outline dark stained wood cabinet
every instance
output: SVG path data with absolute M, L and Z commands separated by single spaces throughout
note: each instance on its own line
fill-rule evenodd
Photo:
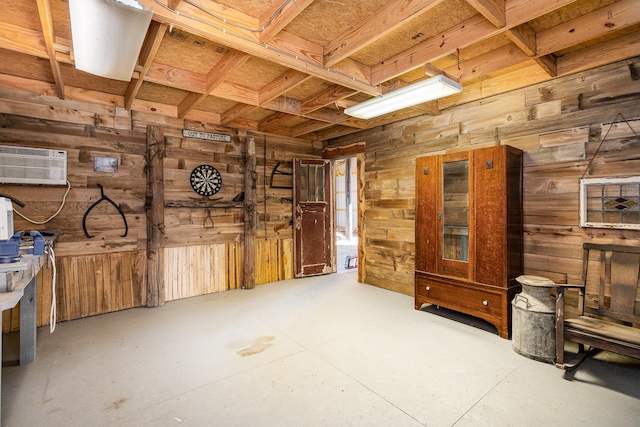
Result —
M 510 334 L 511 300 L 521 289 L 515 278 L 523 273 L 522 212 L 522 152 L 512 147 L 503 145 L 456 153 L 423 157 L 416 159 L 416 237 L 415 308 L 420 309 L 423 304 L 433 304 L 479 317 L 493 324 L 501 337 L 508 338 Z

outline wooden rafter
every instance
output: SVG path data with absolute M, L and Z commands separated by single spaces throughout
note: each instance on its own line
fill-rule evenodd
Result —
M 265 45 L 259 42 L 254 34 L 247 31 L 212 21 L 211 25 L 206 23 L 208 18 L 203 17 L 198 21 L 191 19 L 183 14 L 176 14 L 166 9 L 157 7 L 155 0 L 138 0 L 147 9 L 153 7 L 154 15 L 153 19 L 180 28 L 197 36 L 218 42 L 233 49 L 239 50 L 266 60 L 300 71 L 310 73 L 334 83 L 343 85 L 371 95 L 380 95 L 379 88 L 366 81 L 356 80 L 341 73 L 337 73 L 325 67 L 322 61 L 322 48 L 286 32 L 282 31 L 270 40 L 269 45 Z M 229 27 L 228 31 L 219 30 Z
M 350 96 L 358 92 L 355 90 L 338 85 L 334 85 L 314 95 L 303 100 L 301 107 L 301 114 L 305 115 L 306 114 L 319 109 L 335 102 L 339 100 Z
M 371 44 L 397 28 L 431 9 L 444 0 L 395 0 L 389 2 L 384 8 L 358 24 L 352 29 L 342 34 L 325 46 L 324 55 L 324 63 L 326 67 L 331 67 L 355 52 Z
M 458 49 L 466 47 L 481 40 L 487 39 L 539 16 L 543 15 L 571 3 L 576 0 L 541 0 L 533 2 L 529 0 L 513 0 L 507 3 L 506 15 L 507 19 L 507 26 L 503 28 L 497 28 L 481 15 L 477 15 L 424 41 L 418 45 L 393 56 L 372 67 L 372 82 L 384 82 L 409 71 L 454 52 Z
M 282 95 L 302 83 L 312 78 L 309 74 L 300 72 L 295 70 L 289 69 L 281 75 L 264 86 L 259 92 L 259 102 L 262 104 L 270 101 Z
M 250 105 L 239 103 L 233 107 L 223 113 L 220 120 L 221 124 L 227 124 L 254 111 L 257 107 Z
M 263 43 L 268 42 L 288 24 L 310 4 L 314 1 L 312 0 L 293 0 L 286 4 L 278 13 L 277 11 L 286 0 L 282 0 L 279 2 L 275 2 L 260 18 L 260 26 L 269 25 L 262 31 L 261 31 L 259 40 Z M 270 22 L 271 17 L 277 13 Z
M 544 31 L 537 34 L 536 55 L 546 55 L 564 48 L 568 46 L 572 46 L 622 29 L 640 22 L 640 1 L 634 0 L 623 0 L 609 5 Z
M 445 74 L 450 74 L 459 78 L 461 83 L 469 81 L 499 70 L 505 68 L 507 68 L 532 59 L 520 49 L 512 44 L 509 44 L 471 59 L 460 63 L 460 65 L 454 65 L 444 70 Z
M 125 108 L 129 110 L 139 90 L 143 83 L 148 71 L 159 48 L 167 28 L 166 24 L 162 24 L 152 21 L 139 56 L 139 64 L 143 66 L 137 79 L 132 79 L 127 88 L 125 96 Z
M 501 28 L 506 25 L 505 6 L 505 0 L 465 0 L 488 20 L 497 27 Z
M 60 67 L 60 65 L 57 60 L 54 46 L 55 34 L 50 2 L 49 0 L 37 0 L 38 11 L 42 28 L 46 51 L 49 59 L 54 80 L 58 97 L 64 100 L 64 84 Z
M 225 55 L 214 67 L 209 73 L 206 78 L 205 93 L 200 93 L 194 92 L 188 95 L 178 106 L 178 117 L 183 118 L 187 112 L 195 107 L 207 98 L 211 92 L 249 59 L 249 55 L 243 52 L 233 50 L 229 50 Z
M 635 32 L 630 34 L 605 42 L 595 46 L 582 49 L 568 54 L 558 58 L 557 75 L 564 75 L 574 73 L 616 61 L 640 55 L 640 32 Z

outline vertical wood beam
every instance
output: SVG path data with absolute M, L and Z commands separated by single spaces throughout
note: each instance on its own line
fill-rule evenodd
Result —
M 56 57 L 56 53 L 54 47 L 55 36 L 51 6 L 49 0 L 37 0 L 37 5 L 46 49 L 50 63 L 53 76 L 55 82 L 57 95 L 60 99 L 64 99 L 64 86 L 61 69 Z
M 245 169 L 244 178 L 244 249 L 242 289 L 255 289 L 256 246 L 256 212 L 257 206 L 256 183 L 258 176 L 256 170 L 256 160 L 255 137 L 246 135 L 246 133 L 240 137 L 244 139 L 244 165 Z
M 163 171 L 163 160 L 165 148 L 163 130 L 157 126 L 147 126 L 147 148 L 146 152 L 147 174 L 147 185 L 145 205 L 147 213 L 147 307 L 163 306 L 165 302 L 165 286 L 163 273 L 164 269 L 164 194 Z
M 365 236 L 364 225 L 365 203 L 366 199 L 365 194 L 365 153 L 360 153 L 356 155 L 357 161 L 357 175 L 358 183 L 357 182 L 358 205 L 358 282 L 365 283 L 366 278 L 365 263 L 366 254 L 365 249 Z
M 352 227 L 353 221 L 351 195 L 351 158 L 347 158 L 345 161 L 345 196 L 346 218 L 346 232 L 345 232 L 347 241 L 352 241 Z

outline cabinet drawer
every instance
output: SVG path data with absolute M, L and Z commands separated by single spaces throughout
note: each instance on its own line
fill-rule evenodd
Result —
M 463 285 L 432 280 L 426 277 L 416 276 L 416 287 L 415 291 L 418 302 L 424 302 L 441 306 L 470 314 L 477 315 L 480 313 L 493 317 L 499 317 L 503 314 L 502 297 L 501 293 L 496 293 L 486 290 L 468 287 Z

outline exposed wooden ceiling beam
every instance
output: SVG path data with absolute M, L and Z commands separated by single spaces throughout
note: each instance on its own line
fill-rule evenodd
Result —
M 301 114 L 304 115 L 333 103 L 338 100 L 345 98 L 357 93 L 355 90 L 338 85 L 334 85 L 314 95 L 303 100 L 301 107 Z
M 258 129 L 262 131 L 266 131 L 269 129 L 282 124 L 292 119 L 292 116 L 289 114 L 281 112 L 278 112 L 272 115 L 271 115 L 260 121 L 258 125 Z
M 497 27 L 501 28 L 506 25 L 505 6 L 505 0 L 465 0 L 488 20 Z
M 292 0 L 282 8 L 282 4 L 287 0 L 282 0 L 279 2 L 275 2 L 260 18 L 260 27 L 267 25 L 267 26 L 260 34 L 259 38 L 260 42 L 265 43 L 269 41 L 287 25 L 310 4 L 314 1 L 312 0 Z
M 317 131 L 325 129 L 329 127 L 334 126 L 332 124 L 314 120 L 310 120 L 300 125 L 295 127 L 290 133 L 290 137 L 297 137 Z
M 452 53 L 457 49 L 466 47 L 481 40 L 487 39 L 528 21 L 571 3 L 576 0 L 540 0 L 536 1 L 526 0 L 512 0 L 507 2 L 506 7 L 507 26 L 503 28 L 497 28 L 481 15 L 477 15 L 424 41 L 417 45 L 387 59 L 372 67 L 372 82 L 380 83 L 391 79 L 418 67 Z
M 259 100 L 261 104 L 272 100 L 292 89 L 298 85 L 312 78 L 309 74 L 290 69 L 266 85 L 259 91 Z
M 256 109 L 257 107 L 250 105 L 239 103 L 233 107 L 221 114 L 221 124 L 227 124 L 239 118 L 247 115 Z
M 38 31 L 3 22 L 0 21 L 0 48 L 2 48 L 42 58 L 48 58 L 48 54 L 46 48 L 43 34 Z
M 166 32 L 167 26 L 166 24 L 162 24 L 152 21 L 140 53 L 138 62 L 143 66 L 137 79 L 132 79 L 127 88 L 125 95 L 125 108 L 129 110 L 143 82 L 157 52 L 161 44 L 163 38 Z
M 224 45 L 299 71 L 315 75 L 331 82 L 343 85 L 371 95 L 379 95 L 380 91 L 377 86 L 328 69 L 322 62 L 322 48 L 282 31 L 269 41 L 268 45 L 259 42 L 253 33 L 205 18 L 210 24 L 191 19 L 182 13 L 179 15 L 157 5 L 154 0 L 139 0 L 140 3 L 148 9 L 153 7 L 154 15 L 154 20 L 176 26 L 197 36 L 218 42 Z M 180 6 L 187 6 L 183 1 Z
M 201 93 L 193 92 L 188 95 L 183 100 L 178 106 L 178 117 L 183 118 L 187 112 L 194 108 L 208 97 L 212 91 L 248 60 L 250 56 L 246 53 L 235 50 L 229 50 L 219 62 L 211 69 L 206 78 L 205 89 L 205 93 Z
M 64 84 L 61 71 L 60 66 L 57 60 L 54 45 L 55 34 L 51 8 L 49 0 L 37 0 L 37 4 L 40 21 L 42 27 L 45 46 L 50 63 L 58 97 L 64 100 Z
M 536 55 L 546 55 L 560 50 L 567 47 L 576 45 L 636 24 L 640 22 L 640 0 L 622 0 L 561 24 L 537 34 Z
M 535 56 L 537 51 L 536 33 L 528 23 L 524 23 L 524 24 L 514 27 L 505 32 L 505 35 L 526 54 L 531 57 Z
M 640 55 L 640 32 L 636 32 L 590 47 L 573 52 L 558 58 L 557 62 L 558 76 L 574 73 L 628 58 L 635 56 Z
M 301 115 L 300 114 L 300 106 L 301 102 L 298 100 L 282 96 L 261 105 L 261 107 L 271 110 L 286 113 L 297 116 Z
M 463 83 L 491 73 L 533 59 L 513 44 L 509 44 L 504 46 L 460 63 L 460 65 L 454 65 L 444 70 L 445 74 L 450 74 L 455 76 Z
M 359 23 L 351 29 L 337 37 L 325 46 L 324 53 L 324 65 L 330 67 L 370 44 L 381 38 L 400 26 L 407 23 L 442 2 L 444 0 L 395 0 L 387 3 L 384 8 Z

